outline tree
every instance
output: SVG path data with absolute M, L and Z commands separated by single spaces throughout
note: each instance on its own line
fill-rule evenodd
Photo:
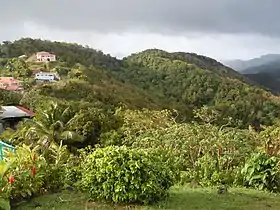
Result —
M 12 75 L 12 76 L 17 77 L 22 77 L 31 76 L 32 72 L 29 67 L 27 63 L 24 60 L 16 58 L 12 58 L 14 59 L 9 60 L 5 67 Z
M 51 144 L 58 145 L 62 140 L 65 145 L 70 145 L 74 142 L 82 142 L 84 137 L 73 131 L 69 130 L 69 124 L 78 116 L 72 111 L 70 107 L 63 107 L 54 102 L 45 104 L 45 106 L 37 110 L 37 114 L 34 120 L 29 120 L 27 126 L 23 130 L 23 134 L 25 138 L 29 139 L 36 139 L 38 144 L 47 147 Z

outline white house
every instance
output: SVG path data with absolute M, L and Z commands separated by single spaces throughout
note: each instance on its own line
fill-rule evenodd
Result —
M 40 73 L 36 73 L 35 76 L 35 80 L 41 81 L 52 82 L 56 80 L 59 80 L 59 75 L 57 73 L 47 72 L 38 72 Z
M 51 53 L 42 51 L 43 52 L 37 52 L 36 54 L 36 58 L 38 62 L 43 62 L 56 61 L 56 55 L 52 54 Z

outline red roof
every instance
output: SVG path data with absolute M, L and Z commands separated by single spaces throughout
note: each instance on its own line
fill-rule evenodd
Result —
M 4 89 L 10 91 L 14 91 L 23 90 L 23 88 L 19 86 L 15 85 L 16 86 L 8 86 Z
M 34 112 L 24 107 L 20 106 L 16 106 L 17 108 L 25 112 L 31 116 L 33 117 L 35 114 Z
M 5 84 L 15 83 L 19 83 L 23 81 L 18 80 L 13 77 L 0 77 L 0 83 Z

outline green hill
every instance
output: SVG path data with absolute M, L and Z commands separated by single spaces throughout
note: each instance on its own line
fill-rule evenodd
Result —
M 278 114 L 279 107 L 278 98 L 273 97 L 270 93 L 252 84 L 250 80 L 233 70 L 210 58 L 196 54 L 179 52 L 175 53 L 169 53 L 161 50 L 151 49 L 131 55 L 121 60 L 115 58 L 90 48 L 75 44 L 48 41 L 26 38 L 12 42 L 6 42 L 0 45 L 2 59 L 9 59 L 24 54 L 29 56 L 38 51 L 48 51 L 57 55 L 58 61 L 49 64 L 48 69 L 57 72 L 62 76 L 63 80 L 54 84 L 49 84 L 38 87 L 35 95 L 32 85 L 30 90 L 33 94 L 26 93 L 23 101 L 28 105 L 40 96 L 56 98 L 61 100 L 97 103 L 104 107 L 116 107 L 124 105 L 134 109 L 145 108 L 162 110 L 161 109 L 179 110 L 177 120 L 183 122 L 195 119 L 194 111 L 203 111 L 202 107 L 207 106 L 208 115 L 215 115 L 215 124 L 225 124 L 229 119 L 233 119 L 233 125 L 245 127 L 259 120 L 262 124 L 270 124 Z

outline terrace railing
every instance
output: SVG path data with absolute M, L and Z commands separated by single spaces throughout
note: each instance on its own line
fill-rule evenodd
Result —
M 4 160 L 5 157 L 5 153 L 6 154 L 10 152 L 15 152 L 15 148 L 12 146 L 0 140 L 0 160 Z

